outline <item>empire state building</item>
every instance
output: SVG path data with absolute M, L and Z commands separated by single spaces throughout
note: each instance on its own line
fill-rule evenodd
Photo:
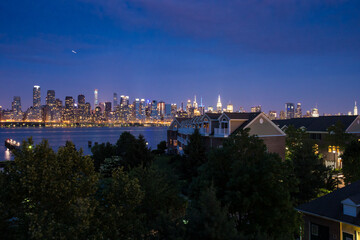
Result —
M 220 93 L 218 97 L 217 108 L 217 112 L 222 112 L 222 105 L 220 97 Z

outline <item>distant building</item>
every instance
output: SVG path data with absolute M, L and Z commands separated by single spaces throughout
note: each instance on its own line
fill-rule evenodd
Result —
M 50 107 L 50 109 L 56 108 L 55 107 L 56 104 L 55 99 L 55 90 L 48 90 L 47 92 L 46 101 L 46 105 Z
M 158 115 L 157 102 L 158 101 L 154 100 L 151 102 L 151 118 L 154 119 L 158 119 Z
M 198 109 L 198 104 L 196 100 L 196 94 L 194 97 L 193 108 Z
M 233 111 L 233 104 L 230 103 L 227 105 L 226 112 L 232 113 Z
M 319 117 L 319 110 L 317 108 L 313 108 L 311 111 L 311 117 Z
M 167 104 L 169 103 L 165 104 L 165 116 L 167 117 L 171 117 L 171 104 Z
M 113 93 L 113 111 L 115 111 L 116 107 L 118 104 L 118 98 L 117 93 Z
M 282 120 L 287 118 L 286 117 L 285 111 L 281 110 L 280 112 L 280 116 L 278 117 Z
M 95 89 L 94 92 L 94 109 L 99 105 L 98 98 L 98 89 Z
M 220 93 L 218 96 L 217 107 L 217 112 L 220 113 L 222 112 L 222 105 L 220 97 Z
M 79 106 L 84 105 L 85 105 L 86 99 L 85 101 L 85 96 L 81 94 L 79 95 L 78 96 L 78 104 Z
M 14 96 L 12 104 L 12 110 L 15 116 L 19 115 L 22 111 L 21 106 L 21 97 L 19 96 Z
M 354 115 L 358 115 L 358 113 L 357 102 L 355 101 L 354 111 Z
M 302 116 L 302 110 L 301 103 L 297 103 L 296 111 L 295 114 L 295 118 L 301 118 Z
M 252 107 L 251 106 L 251 111 L 252 113 L 261 112 L 261 105 L 256 106 Z
M 33 107 L 36 108 L 40 108 L 41 104 L 41 90 L 40 86 L 36 85 L 33 88 Z
M 277 112 L 272 110 L 268 112 L 270 113 L 268 115 L 270 120 L 275 120 L 277 117 Z
M 172 103 L 171 106 L 171 114 L 174 118 L 177 114 L 177 104 L 176 103 Z
M 160 100 L 157 104 L 158 114 L 162 117 L 166 116 L 165 115 L 165 102 L 161 101 Z
M 286 103 L 285 106 L 286 119 L 289 119 L 294 118 L 295 114 L 295 110 L 294 103 Z

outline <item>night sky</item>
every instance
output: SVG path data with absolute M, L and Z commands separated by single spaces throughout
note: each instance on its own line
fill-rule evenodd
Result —
M 206 106 L 216 105 L 217 95 L 221 93 L 223 106 L 231 101 L 237 111 L 241 105 L 249 111 L 251 106 L 262 105 L 264 111 L 272 110 L 282 111 L 286 102 L 303 103 L 303 112 L 317 105 L 321 113 L 352 112 L 355 100 L 360 101 L 360 1 L 312 0 L 243 0 L 239 1 L 207 0 L 40 0 L 0 0 L 0 105 L 10 109 L 13 96 L 18 95 L 22 98 L 23 111 L 32 104 L 32 85 L 40 85 L 42 90 L 42 101 L 44 105 L 47 90 L 54 89 L 58 98 L 64 100 L 65 96 L 74 96 L 85 94 L 86 100 L 93 104 L 93 92 L 95 88 L 99 89 L 99 101 L 111 101 L 113 92 L 130 96 L 131 101 L 135 98 L 157 99 L 180 104 L 196 94 L 199 102 L 201 96 Z

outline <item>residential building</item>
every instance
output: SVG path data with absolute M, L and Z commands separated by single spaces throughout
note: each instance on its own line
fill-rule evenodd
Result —
M 329 133 L 328 131 L 329 127 L 333 126 L 339 122 L 341 123 L 344 128 L 344 131 L 357 137 L 360 137 L 360 116 L 326 116 L 303 118 L 296 118 L 284 120 L 272 120 L 284 133 L 289 126 L 293 126 L 296 128 L 300 128 L 305 129 L 306 133 L 308 133 L 310 138 L 316 141 L 318 145 L 322 145 L 326 143 L 326 137 Z M 341 168 L 342 166 L 341 156 L 342 152 L 340 151 L 339 146 L 327 146 L 326 149 L 322 150 L 320 148 L 320 152 L 323 156 L 325 161 L 325 165 L 334 168 Z
M 360 210 L 360 180 L 353 183 L 307 203 L 300 205 L 296 209 L 303 214 L 304 224 L 304 240 L 355 240 L 360 239 L 360 218 L 359 214 Z
M 265 114 L 260 112 L 256 113 L 231 113 L 226 112 L 222 113 L 205 113 L 204 115 L 192 118 L 175 118 L 168 129 L 168 137 L 167 141 L 169 152 L 175 152 L 182 153 L 183 149 L 188 143 L 190 135 L 194 132 L 194 129 L 198 128 L 203 138 L 204 143 L 207 149 L 214 148 L 222 146 L 224 140 L 230 136 L 237 133 L 242 129 L 250 129 L 249 135 L 255 135 L 262 139 L 267 147 L 268 151 L 278 153 L 284 160 L 285 156 L 285 133 L 269 119 Z

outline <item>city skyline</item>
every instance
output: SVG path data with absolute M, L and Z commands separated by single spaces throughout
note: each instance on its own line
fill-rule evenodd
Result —
M 40 0 L 35 3 L 2 1 L 0 5 L 0 84 L 0 104 L 9 109 L 13 96 L 22 96 L 23 106 L 30 106 L 32 97 L 28 90 L 36 83 L 44 89 L 56 89 L 58 95 L 63 99 L 67 96 L 76 96 L 81 93 L 90 97 L 94 89 L 99 88 L 99 101 L 110 101 L 114 90 L 119 94 L 180 103 L 196 95 L 212 106 L 216 106 L 216 95 L 221 94 L 224 105 L 231 101 L 236 110 L 240 105 L 246 109 L 262 104 L 264 111 L 282 109 L 285 102 L 301 102 L 304 109 L 311 109 L 317 105 L 322 112 L 334 113 L 352 111 L 354 101 L 358 101 L 358 90 L 360 86 L 360 21 L 360 2 L 341 1 L 319 2 L 315 1 L 304 3 L 293 1 L 246 1 L 226 3 L 219 1 L 164 1 L 150 2 L 139 0 L 123 3 L 116 1 L 78 0 L 70 3 Z
M 304 106 L 301 101 L 287 102 L 284 108 L 278 107 L 279 106 L 274 107 L 258 104 L 247 107 L 243 107 L 247 104 L 241 105 L 237 103 L 233 103 L 231 100 L 227 102 L 221 101 L 222 106 L 218 106 L 220 98 L 220 94 L 216 96 L 217 102 L 213 104 L 209 104 L 200 97 L 201 104 L 207 111 L 209 107 L 217 110 L 222 109 L 226 109 L 228 105 L 231 105 L 234 112 L 244 111 L 247 112 L 252 112 L 256 108 L 260 107 L 261 111 L 267 113 L 274 111 L 278 116 L 278 118 L 281 111 L 287 112 L 287 104 L 300 104 L 300 108 L 304 111 L 303 113 L 305 116 L 306 111 L 310 111 L 315 108 L 319 109 L 318 103 L 312 106 Z M 109 102 L 113 104 L 112 107 L 114 107 L 114 95 L 119 96 L 120 101 L 120 96 L 124 96 L 129 97 L 129 100 L 131 103 L 138 99 L 149 101 L 155 100 L 141 96 L 128 96 L 125 94 L 120 94 L 113 91 L 111 99 L 109 96 L 105 97 L 101 97 L 101 93 L 99 89 L 95 89 L 92 91 L 92 95 L 86 97 L 86 102 L 89 102 L 92 110 L 101 103 Z M 354 108 L 354 104 L 347 109 L 337 112 L 326 112 L 319 110 L 320 115 L 325 115 L 329 114 L 334 115 L 340 114 L 343 115 L 347 115 L 357 113 L 356 101 L 354 99 L 356 111 Z M 0 101 L 0 106 L 3 110 L 12 108 L 12 102 L 16 97 L 20 97 L 23 110 L 34 106 L 34 99 L 32 95 L 31 98 L 32 103 L 27 106 L 23 104 L 23 97 L 15 94 L 11 100 L 8 104 L 3 104 L 2 105 Z M 47 101 L 47 97 L 46 92 L 51 91 L 55 91 L 53 94 L 58 91 L 51 89 L 46 89 L 41 95 L 39 100 L 35 101 L 40 101 L 39 105 L 46 105 L 48 100 Z M 73 96 L 67 95 L 60 97 L 56 93 L 56 99 L 59 99 L 65 102 L 67 97 L 74 97 L 74 105 L 79 103 L 75 100 L 80 96 L 87 96 L 82 93 L 77 93 L 79 94 Z M 170 101 L 166 103 L 175 104 L 180 108 L 183 103 L 185 109 L 187 101 L 191 100 L 191 103 L 195 99 L 196 102 L 196 93 L 193 99 L 190 98 L 184 99 L 180 102 L 172 102 Z M 33 90 L 38 89 L 42 86 L 37 85 L 33 85 Z M 164 101 L 161 97 L 157 97 L 155 101 Z M 295 109 L 293 109 L 295 115 L 289 118 L 296 117 Z M 5 107 L 8 105 L 10 107 Z M 221 99 L 223 99 L 222 95 Z

